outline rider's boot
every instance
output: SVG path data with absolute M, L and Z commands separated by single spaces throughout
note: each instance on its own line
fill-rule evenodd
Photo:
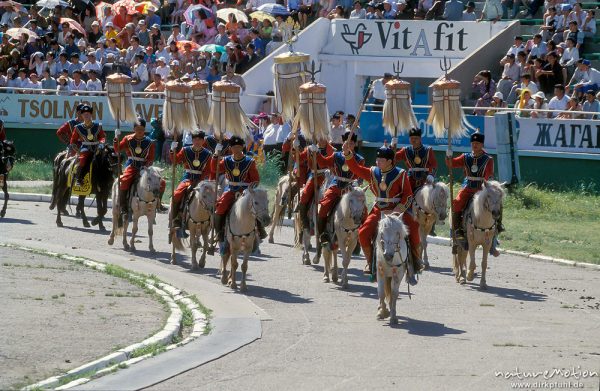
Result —
M 167 207 L 163 205 L 162 200 L 164 193 L 164 191 L 161 191 L 160 194 L 159 198 L 158 211 L 160 212 L 164 212 L 168 210 L 168 208 Z
M 331 239 L 330 240 L 329 232 L 327 232 L 327 218 L 323 218 L 319 217 L 317 219 L 317 229 L 320 235 L 320 241 L 322 245 L 328 243 L 330 243 Z
M 218 236 L 218 241 L 223 243 L 224 239 L 224 234 L 225 216 L 223 215 L 215 214 L 214 217 L 214 229 Z
M 120 214 L 118 222 L 118 227 L 122 227 L 124 219 L 127 219 L 128 217 L 129 206 L 127 200 L 127 192 L 128 191 L 119 189 L 118 194 L 118 201 L 120 210 Z
M 256 226 L 258 231 L 259 237 L 261 240 L 265 239 L 268 235 L 266 231 L 261 222 L 257 219 L 256 220 Z
M 78 165 L 76 169 L 75 176 L 75 181 L 76 179 L 75 185 L 78 186 L 82 186 L 83 180 L 83 167 L 80 165 Z
M 298 209 L 300 216 L 303 228 L 304 229 L 310 229 L 310 223 L 308 215 L 308 211 L 309 207 L 307 204 L 303 204 L 301 202 L 298 206 Z
M 363 270 L 365 274 L 372 274 L 373 270 L 372 268 L 373 266 L 373 252 L 372 247 L 364 247 L 363 250 L 365 257 L 366 260 L 366 264 Z
M 499 234 L 505 231 L 505 228 L 502 223 L 503 217 L 503 207 L 500 208 L 500 213 L 498 218 L 496 221 L 497 233 Z
M 173 219 L 172 228 L 174 229 L 178 229 L 182 227 L 180 208 L 180 202 L 179 202 L 174 199 L 172 201 L 171 212 L 173 215 Z
M 454 238 L 456 242 L 464 241 L 464 232 L 462 226 L 462 212 L 456 212 L 452 211 L 452 228 L 451 228 L 454 233 Z M 453 255 L 457 253 L 458 243 L 453 243 L 452 251 Z

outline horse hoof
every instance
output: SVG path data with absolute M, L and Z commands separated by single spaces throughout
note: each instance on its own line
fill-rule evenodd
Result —
M 474 280 L 474 273 L 475 275 L 474 271 L 470 270 L 467 273 L 466 280 L 470 282 Z
M 303 263 L 305 265 L 311 265 L 311 263 L 310 259 L 305 259 Z
M 483 290 L 487 290 L 488 288 L 487 284 L 483 281 L 481 281 L 480 284 L 480 289 Z
M 336 283 L 338 282 L 338 278 L 337 274 L 332 274 L 332 280 L 335 284 Z
M 123 247 L 125 251 L 129 251 L 130 250 L 130 246 L 127 244 L 125 243 L 124 242 Z
M 107 243 L 109 244 L 107 245 L 113 245 L 114 241 L 114 238 L 109 238 Z
M 271 236 L 268 240 L 268 243 L 273 244 L 274 244 L 274 240 Z
M 175 259 L 171 259 L 170 264 L 173 265 L 177 265 L 177 261 Z
M 316 264 L 315 265 L 319 264 L 320 260 L 320 257 L 316 256 L 315 256 L 312 261 L 312 264 Z
M 240 286 L 240 292 L 246 292 L 247 290 L 247 285 L 245 283 L 241 283 Z
M 223 273 L 221 276 L 221 282 L 223 285 L 227 285 L 228 279 L 227 273 Z
M 90 226 L 89 222 L 85 221 L 84 220 L 83 225 L 85 228 L 90 228 Z
M 227 284 L 229 288 L 231 288 L 233 290 L 237 290 L 238 288 L 237 283 L 233 282 L 234 281 L 229 280 L 228 284 Z
M 91 225 L 95 226 L 99 224 L 100 220 L 99 217 L 97 217 L 93 219 L 91 223 Z
M 330 280 L 328 276 L 324 276 L 323 278 L 323 282 L 328 283 L 330 282 Z
M 99 226 L 99 230 L 102 232 L 106 232 L 107 230 L 104 225 L 100 224 Z
M 423 265 L 422 270 L 430 270 L 430 266 L 429 262 L 425 261 L 424 261 Z
M 390 314 L 388 310 L 386 309 L 379 309 L 377 316 L 378 319 L 382 320 L 388 317 L 389 317 Z
M 344 289 L 348 289 L 349 287 L 349 286 L 348 282 L 343 282 L 345 283 L 342 283 L 341 287 Z
M 462 285 L 466 284 L 466 279 L 464 277 L 460 277 L 458 282 L 460 282 L 458 283 Z
M 398 323 L 398 318 L 395 316 L 391 317 L 390 318 L 390 325 L 397 325 Z
M 4 208 L 1 212 L 0 210 L 0 218 L 6 217 L 5 216 L 6 210 L 5 212 Z
M 61 222 L 56 222 L 57 227 L 61 227 L 62 228 L 63 227 L 63 223 Z
M 198 263 L 194 261 L 193 260 L 191 270 L 198 270 L 199 268 Z
M 156 254 L 156 250 L 154 248 L 150 248 L 149 250 L 151 254 L 154 254 L 152 255 Z

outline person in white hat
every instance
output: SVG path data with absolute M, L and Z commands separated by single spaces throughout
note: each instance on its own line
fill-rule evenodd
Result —
M 497 91 L 493 96 L 489 106 L 499 108 L 497 109 L 491 109 L 486 112 L 486 116 L 492 116 L 496 113 L 501 112 L 500 108 L 506 108 L 507 106 L 506 102 L 504 100 L 504 96 L 502 92 Z
M 87 39 L 90 45 L 91 46 L 95 46 L 97 43 L 103 36 L 104 35 L 100 28 L 100 23 L 97 21 L 93 21 L 91 25 L 91 29 L 88 33 Z
M 546 103 L 546 99 L 545 95 L 542 91 L 538 91 L 532 96 L 535 102 L 533 106 L 533 110 L 548 110 L 548 104 Z M 541 118 L 545 119 L 549 117 L 549 113 L 540 111 L 531 111 L 531 118 Z
M 166 81 L 170 73 L 170 68 L 167 64 L 166 66 L 166 61 L 165 57 L 159 57 L 157 60 L 157 64 L 158 64 L 155 70 L 155 73 L 160 75 L 162 80 Z
M 144 46 L 142 47 L 146 47 L 151 44 L 150 39 L 150 32 L 147 25 L 145 20 L 144 19 L 140 20 L 139 20 L 136 33 L 140 41 L 140 45 Z

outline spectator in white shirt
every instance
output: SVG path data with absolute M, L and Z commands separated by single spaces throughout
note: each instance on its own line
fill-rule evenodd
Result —
M 384 73 L 383 78 L 375 80 L 372 85 L 371 90 L 369 94 L 373 99 L 373 104 L 378 106 L 373 107 L 373 111 L 382 111 L 382 106 L 386 98 L 385 91 L 385 84 L 389 81 L 393 79 L 393 75 L 390 73 Z
M 92 70 L 96 71 L 98 75 L 101 71 L 102 67 L 100 63 L 96 61 L 96 54 L 93 50 L 89 52 L 88 53 L 87 55 L 88 61 L 83 65 L 82 70 L 87 73 L 88 73 Z
M 143 53 L 144 50 L 140 43 L 139 37 L 135 36 L 133 36 L 130 40 L 130 45 L 127 49 L 127 53 L 125 57 L 125 62 L 130 65 L 133 66 L 135 62 L 135 56 L 141 53 Z
M 467 4 L 466 10 L 463 12 L 462 21 L 475 21 L 477 20 L 477 16 L 475 12 L 475 4 L 473 1 L 469 1 Z
M 589 11 L 583 24 L 581 27 L 581 31 L 583 31 L 585 37 L 590 38 L 595 37 L 596 33 L 596 27 L 595 10 L 589 10 Z
M 70 95 L 81 95 L 81 92 L 86 91 L 87 91 L 87 89 L 86 82 L 82 80 L 82 71 L 78 70 L 76 70 L 75 72 L 74 70 L 72 77 L 73 77 L 69 84 L 69 91 Z
M 550 113 L 550 118 L 554 118 L 561 112 L 566 110 L 569 99 L 569 97 L 565 95 L 565 89 L 563 85 L 557 84 L 554 88 L 554 92 L 555 96 L 551 99 L 548 105 L 548 110 L 557 110 Z
M 283 123 L 281 117 L 278 113 L 271 113 L 271 122 L 266 128 L 263 134 L 263 138 L 264 152 L 266 153 L 272 150 L 281 150 L 281 147 L 289 134 L 290 134 L 291 130 L 289 123 Z
M 535 58 L 539 58 L 544 59 L 547 52 L 547 46 L 546 42 L 543 41 L 542 36 L 541 34 L 536 34 L 533 38 L 533 45 L 529 53 L 529 55 L 528 60 L 532 60 Z
M 520 51 L 525 51 L 525 47 L 523 44 L 523 40 L 522 36 L 515 36 L 514 40 L 514 44 L 510 47 L 506 54 L 506 56 L 502 59 L 501 63 L 506 63 L 509 54 L 514 54 L 515 58 Z
M 548 105 L 546 102 L 545 94 L 541 91 L 539 91 L 533 95 L 533 97 L 535 102 L 533 108 L 535 110 L 548 110 Z M 531 118 L 540 118 L 544 119 L 549 118 L 549 112 L 541 111 L 531 111 Z
M 107 7 L 103 8 L 104 13 L 102 17 L 101 18 L 101 26 L 103 31 L 106 31 L 106 27 L 107 23 L 113 23 L 114 17 L 112 16 L 112 12 L 111 7 Z
M 137 54 L 134 58 L 135 63 L 132 68 L 132 90 L 138 92 L 144 91 L 145 88 L 148 84 L 149 79 L 148 70 L 146 64 L 143 62 L 144 58 L 144 54 Z
M 56 88 L 57 90 L 57 95 L 69 95 L 69 80 L 66 76 L 62 75 L 58 78 L 58 84 Z
M 515 59 L 515 54 L 509 53 L 505 58 L 504 67 L 502 77 L 499 81 L 497 85 L 497 90 L 502 92 L 503 96 L 508 97 L 513 86 L 516 85 L 520 78 L 520 67 L 516 64 Z
M 38 75 L 34 72 L 32 72 L 29 76 L 29 78 L 23 83 L 23 87 L 26 88 L 25 93 L 33 94 L 38 93 L 40 92 L 35 90 L 41 90 L 41 83 L 39 80 Z
M 158 65 L 155 70 L 155 73 L 160 75 L 162 80 L 166 81 L 170 73 L 170 69 L 168 65 L 166 65 L 166 60 L 164 57 L 160 57 L 156 60 Z
M 531 75 L 527 73 L 522 75 L 521 76 L 521 83 L 513 86 L 509 95 L 508 94 L 507 103 L 512 104 L 516 102 L 518 96 L 520 96 L 522 90 L 526 89 L 530 91 L 532 95 L 536 94 L 539 89 L 535 83 L 531 81 Z
M 185 40 L 185 37 L 182 33 L 181 35 L 180 26 L 176 25 L 174 25 L 172 29 L 172 33 L 171 34 L 167 39 L 167 45 L 170 45 L 171 42 L 176 42 L 180 41 Z
M 101 91 L 103 90 L 102 83 L 98 78 L 98 76 L 99 72 L 94 69 L 92 69 L 88 71 L 88 75 L 89 79 L 86 83 L 86 89 L 88 92 Z M 99 95 L 97 94 L 91 93 L 88 95 Z
M 600 87 L 600 71 L 596 70 L 597 69 L 591 67 L 591 62 L 585 59 L 577 64 L 579 70 L 583 72 L 581 81 L 575 86 L 575 92 L 577 92 L 579 96 L 588 91 L 591 90 L 597 91 Z
M 359 1 L 355 1 L 354 4 L 354 8 L 350 14 L 350 15 L 349 19 L 366 19 L 366 12 Z
M 342 123 L 342 117 L 338 112 L 332 116 L 331 121 L 331 131 L 330 135 L 331 139 L 331 143 L 334 148 L 341 150 L 341 146 L 343 143 L 342 135 L 343 136 L 345 132 L 345 128 Z

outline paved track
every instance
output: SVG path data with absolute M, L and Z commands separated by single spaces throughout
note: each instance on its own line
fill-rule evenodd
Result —
M 264 256 L 252 259 L 249 268 L 249 290 L 246 296 L 258 307 L 244 305 L 245 296 L 222 288 L 216 275 L 217 259 L 209 257 L 206 270 L 197 274 L 188 273 L 189 261 L 185 256 L 180 266 L 169 266 L 165 231 L 166 215 L 159 215 L 155 245 L 159 253 L 149 260 L 145 235 L 138 246 L 140 258 L 106 245 L 107 235 L 81 227 L 81 223 L 70 217 L 64 218 L 65 228 L 55 229 L 54 218 L 44 203 L 11 202 L 7 217 L 0 221 L 0 241 L 28 243 L 33 247 L 63 248 L 64 252 L 81 252 L 104 257 L 100 261 L 128 259 L 132 268 L 146 269 L 183 288 L 195 283 L 207 293 L 201 299 L 215 310 L 215 314 L 233 317 L 239 311 L 262 319 L 262 338 L 226 356 L 155 385 L 156 390 L 240 390 L 391 389 L 414 390 L 509 390 L 513 381 L 496 376 L 496 372 L 533 372 L 563 368 L 600 372 L 600 291 L 598 271 L 559 265 L 507 255 L 491 260 L 488 275 L 489 291 L 480 292 L 475 284 L 457 285 L 451 273 L 449 247 L 430 246 L 432 270 L 424 273 L 410 300 L 404 282 L 398 308 L 401 323 L 393 328 L 385 321 L 376 320 L 376 287 L 362 275 L 363 258 L 354 259 L 351 265 L 350 290 L 344 290 L 321 281 L 322 265 L 304 267 L 300 262 L 300 253 L 291 246 L 292 231 L 285 227 L 275 238 L 280 244 L 260 246 Z M 548 382 L 580 382 L 588 389 L 599 389 L 599 377 L 577 380 L 574 376 L 554 375 Z M 115 376 L 127 375 L 126 369 Z M 549 388 L 540 384 L 535 389 Z

